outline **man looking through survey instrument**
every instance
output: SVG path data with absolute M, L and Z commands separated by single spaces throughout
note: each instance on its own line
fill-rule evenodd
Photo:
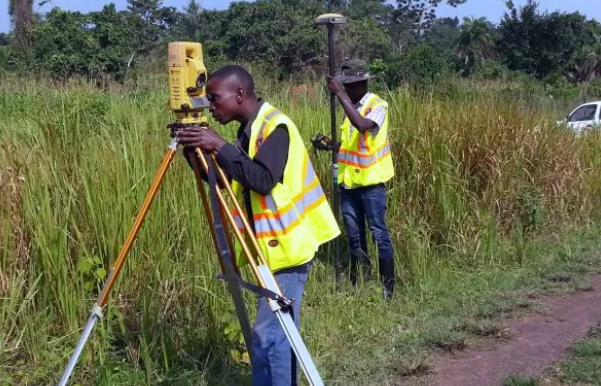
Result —
M 212 117 L 223 125 L 236 121 L 240 123 L 235 145 L 229 144 L 212 128 L 184 128 L 177 131 L 178 142 L 185 146 L 185 154 L 189 162 L 194 162 L 193 151 L 197 147 L 206 153 L 214 153 L 218 163 L 233 182 L 232 188 L 239 200 L 243 201 L 246 213 L 233 213 L 239 228 L 244 231 L 240 216 L 247 216 L 260 247 L 285 297 L 293 300 L 292 309 L 295 322 L 299 326 L 301 300 L 312 262 L 318 247 L 338 236 L 340 232 L 313 167 L 297 127 L 286 115 L 255 95 L 254 82 L 250 74 L 240 66 L 228 65 L 212 73 L 206 87 Z M 290 344 L 265 298 L 260 297 L 258 304 L 257 315 L 252 333 L 251 354 L 253 386 L 284 386 L 296 384 L 297 370 L 292 357 Z M 236 253 L 239 265 L 244 264 L 239 244 L 236 240 Z

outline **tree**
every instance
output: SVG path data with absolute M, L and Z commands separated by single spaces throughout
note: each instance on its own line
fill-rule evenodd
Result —
M 414 42 L 421 43 L 426 35 L 436 17 L 436 8 L 443 2 L 455 7 L 466 2 L 466 0 L 396 0 L 397 6 L 392 15 L 392 22 L 390 26 L 391 40 L 395 49 L 400 51 L 409 44 Z
M 130 30 L 134 32 L 133 51 L 131 55 L 130 62 L 134 59 L 136 54 L 147 54 L 156 48 L 158 43 L 167 39 L 167 36 L 173 31 L 178 19 L 176 8 L 163 6 L 162 0 L 128 0 L 127 12 L 127 25 Z
M 348 17 L 348 22 L 340 34 L 340 51 L 339 56 L 346 57 L 360 58 L 370 60 L 377 58 L 381 58 L 388 54 L 391 45 L 388 30 L 394 8 L 390 5 L 386 4 L 386 0 L 350 0 L 343 11 L 344 15 Z
M 109 75 L 117 79 L 122 79 L 127 70 L 137 62 L 137 58 L 151 59 L 155 57 L 165 58 L 167 42 L 174 40 L 190 40 L 203 42 L 205 57 L 211 67 L 224 61 L 252 62 L 278 69 L 285 75 L 297 72 L 318 71 L 327 61 L 327 35 L 312 26 L 314 18 L 330 9 L 348 16 L 349 22 L 339 35 L 338 58 L 357 57 L 371 61 L 390 58 L 395 46 L 399 51 L 417 42 L 432 39 L 431 26 L 438 26 L 432 19 L 436 7 L 443 2 L 453 5 L 461 4 L 467 0 L 400 0 L 393 2 L 386 0 L 258 0 L 251 2 L 233 2 L 227 10 L 203 10 L 199 0 L 188 0 L 188 4 L 180 13 L 171 7 L 164 6 L 162 0 L 129 0 L 126 11 L 118 11 L 111 5 L 104 7 L 102 11 L 85 14 L 54 9 L 36 23 L 31 40 L 33 55 L 32 62 L 37 69 L 49 72 L 60 79 L 79 74 L 96 79 Z M 26 1 L 31 5 L 33 0 L 10 0 L 11 13 L 15 13 L 19 5 Z M 458 30 L 456 21 L 454 26 L 443 26 L 457 34 Z M 455 43 L 451 44 L 441 43 L 446 53 Z M 441 42 L 444 34 L 442 26 L 438 32 Z
M 131 64 L 131 54 L 135 49 L 135 41 L 136 31 L 132 31 L 129 27 L 127 22 L 129 15 L 124 11 L 117 12 L 114 4 L 110 4 L 103 7 L 102 11 L 90 13 L 87 19 L 88 24 L 86 30 L 90 37 L 94 50 L 94 57 L 93 61 L 97 63 L 99 71 L 105 74 L 113 76 L 116 80 L 122 80 Z
M 493 56 L 494 42 L 489 23 L 484 16 L 478 19 L 466 17 L 460 29 L 461 32 L 459 37 L 458 52 L 458 56 L 462 64 L 462 71 L 467 75 L 472 74 L 477 64 Z
M 74 75 L 80 75 L 97 80 L 103 80 L 107 75 L 121 81 L 127 69 L 129 58 L 134 47 L 135 31 L 130 30 L 127 23 L 128 12 L 117 12 L 113 3 L 104 7 L 102 11 L 86 14 L 64 11 L 56 7 L 48 13 L 44 21 L 36 28 L 35 43 L 33 47 L 34 63 L 38 69 L 48 72 L 54 77 L 60 79 L 65 79 Z
M 4 33 L 0 33 L 0 46 L 8 46 L 10 43 L 10 39 L 8 34 Z
M 598 77 L 601 77 L 601 24 L 593 20 L 588 22 L 586 30 L 587 38 L 583 46 L 577 54 L 574 67 L 568 73 L 568 78 L 573 81 L 583 83 L 589 83 Z
M 434 20 L 424 36 L 425 43 L 429 45 L 444 58 L 448 62 L 453 64 L 456 60 L 456 48 L 458 45 L 460 35 L 459 22 L 459 18 L 440 18 Z
M 39 69 L 46 71 L 56 78 L 63 80 L 73 75 L 80 74 L 85 74 L 99 70 L 98 66 L 94 57 L 95 49 L 88 33 L 84 28 L 87 24 L 86 16 L 78 12 L 64 11 L 58 8 L 53 8 L 46 16 L 45 22 L 39 25 L 35 32 L 34 59 L 34 65 Z
M 500 37 L 497 45 L 497 49 L 507 66 L 512 70 L 521 71 L 543 78 L 554 73 L 564 73 L 573 67 L 576 56 L 585 41 L 586 25 L 586 18 L 578 13 L 563 13 L 539 14 L 538 9 L 538 3 L 529 0 L 526 5 L 517 10 L 511 1 L 507 1 L 508 10 L 499 27 Z
M 312 26 L 315 16 L 324 12 L 323 5 L 320 1 L 308 0 L 260 0 L 251 3 L 247 2 L 232 3 L 223 24 L 223 40 L 226 44 L 227 54 L 232 60 L 257 61 L 277 66 L 286 72 L 290 72 L 302 69 L 309 65 L 318 64 L 322 54 L 325 50 L 325 35 Z
M 359 19 L 350 19 L 347 25 L 341 33 L 341 52 L 343 57 L 354 58 L 359 58 L 369 60 L 384 57 L 390 50 L 390 39 L 386 30 L 373 18 L 366 17 Z
M 32 35 L 35 21 L 33 9 L 33 0 L 9 0 L 8 8 L 9 15 L 10 15 L 14 30 L 14 39 L 16 46 L 22 49 L 22 52 L 28 50 L 32 43 Z
M 340 11 L 351 20 L 356 20 L 366 18 L 373 18 L 381 25 L 387 25 L 391 20 L 392 15 L 394 11 L 394 6 L 390 4 L 385 0 L 351 0 L 345 3 L 343 8 L 341 7 Z
M 435 19 L 436 15 L 435 11 L 438 5 L 444 1 L 451 6 L 455 7 L 466 2 L 466 0 L 397 0 L 397 15 L 403 15 L 413 21 L 418 23 L 429 22 Z
M 445 71 L 447 64 L 444 59 L 431 47 L 427 45 L 414 45 L 403 52 L 393 57 L 390 62 L 385 74 L 385 80 L 389 86 L 396 86 L 403 83 L 407 83 L 417 88 L 430 87 L 438 82 L 441 78 Z
M 190 0 L 187 6 L 179 16 L 177 31 L 178 35 L 183 38 L 200 41 L 200 34 L 202 26 L 203 12 L 201 5 L 194 0 Z

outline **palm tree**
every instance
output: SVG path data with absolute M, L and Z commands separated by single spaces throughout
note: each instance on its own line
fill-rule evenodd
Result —
M 580 52 L 578 62 L 573 69 L 567 76 L 574 81 L 582 83 L 589 83 L 596 78 L 601 76 L 601 34 L 596 32 L 591 31 L 591 36 L 592 38 L 590 43 L 585 45 Z
M 477 19 L 465 17 L 462 26 L 460 27 L 461 33 L 459 38 L 458 53 L 458 58 L 462 61 L 465 71 L 472 72 L 476 64 L 492 57 L 493 55 L 494 40 L 491 31 L 490 24 L 484 16 Z

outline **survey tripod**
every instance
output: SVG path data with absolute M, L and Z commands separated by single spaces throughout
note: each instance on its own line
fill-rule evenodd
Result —
M 216 249 L 221 271 L 220 278 L 226 283 L 232 296 L 246 346 L 251 356 L 251 327 L 241 289 L 241 287 L 267 299 L 270 308 L 277 318 L 291 346 L 293 364 L 291 371 L 296 372 L 297 362 L 311 386 L 323 386 L 323 382 L 294 322 L 292 312 L 292 299 L 287 299 L 279 287 L 255 236 L 252 228 L 234 193 L 228 177 L 218 164 L 213 154 L 204 154 L 197 147 L 190 158 L 190 162 L 195 174 L 198 190 Z M 132 248 L 133 244 L 169 169 L 178 150 L 177 129 L 188 126 L 206 126 L 206 120 L 196 112 L 201 108 L 200 91 L 206 71 L 202 62 L 202 51 L 199 43 L 176 42 L 169 45 L 171 101 L 175 101 L 184 93 L 193 108 L 174 109 L 178 121 L 170 126 L 174 137 L 171 141 L 142 204 L 141 208 L 112 268 L 105 284 L 94 306 L 80 339 L 60 381 L 58 386 L 66 386 L 70 376 L 97 321 L 103 317 L 103 311 L 107 304 L 112 290 Z M 239 244 L 257 284 L 252 284 L 243 280 L 235 263 L 234 250 L 228 231 L 232 231 Z M 184 87 L 185 93 L 180 92 L 189 74 L 194 74 L 197 87 Z M 224 192 L 228 195 L 234 209 L 239 213 L 242 224 L 237 224 Z M 207 194 L 203 177 L 206 178 L 209 192 Z
M 245 236 L 238 228 L 224 194 L 219 185 L 224 188 L 238 213 L 244 213 L 233 192 L 227 176 L 217 164 L 214 155 L 203 154 L 199 149 L 195 149 L 196 162 L 192 162 L 195 172 L 199 193 L 211 230 L 211 234 L 218 253 L 222 274 L 221 278 L 228 284 L 228 288 L 232 294 L 247 348 L 250 348 L 250 325 L 240 288 L 243 287 L 259 295 L 267 298 L 271 309 L 275 314 L 289 341 L 297 361 L 312 386 L 321 386 L 323 383 L 312 359 L 297 329 L 290 311 L 292 300 L 286 298 L 279 288 L 253 233 L 248 220 L 245 216 L 241 215 Z M 177 151 L 178 140 L 173 138 L 166 152 L 129 234 L 108 277 L 107 281 L 93 308 L 85 328 L 58 386 L 65 386 L 97 321 L 102 318 L 104 309 L 117 279 L 123 267 L 144 220 L 171 164 Z M 242 249 L 258 285 L 254 285 L 243 281 L 240 277 L 234 262 L 232 245 L 227 236 L 227 228 L 232 229 Z M 209 188 L 209 196 L 205 190 L 200 170 L 207 176 Z M 222 222 L 224 216 L 228 223 Z M 250 239 L 250 245 L 245 241 Z

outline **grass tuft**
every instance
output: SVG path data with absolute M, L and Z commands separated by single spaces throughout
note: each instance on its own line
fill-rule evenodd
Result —
M 503 386 L 539 386 L 540 382 L 536 379 L 528 377 L 514 376 L 510 376 L 505 379 L 503 383 Z

